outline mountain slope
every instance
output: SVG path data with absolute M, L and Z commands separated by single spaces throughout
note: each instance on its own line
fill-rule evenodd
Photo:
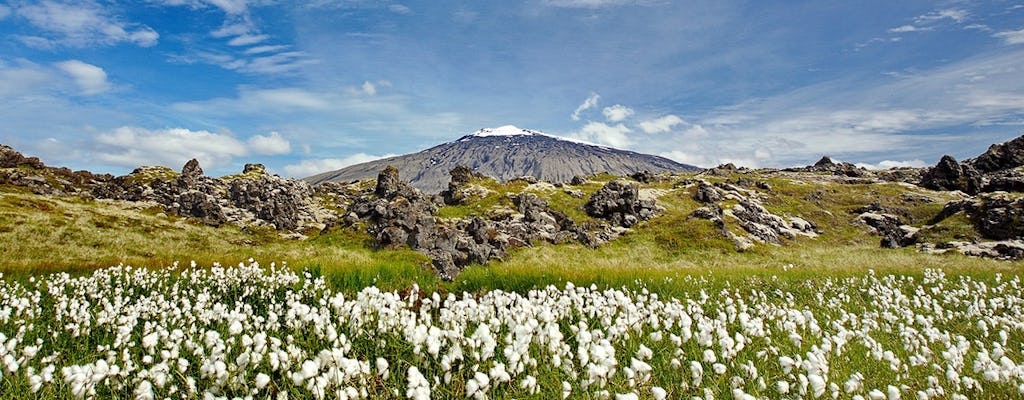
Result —
M 465 165 L 483 174 L 505 181 L 527 175 L 549 182 L 567 182 L 575 176 L 587 176 L 603 172 L 623 176 L 646 170 L 654 173 L 694 171 L 700 168 L 683 164 L 661 157 L 567 140 L 536 131 L 520 129 L 512 126 L 504 126 L 496 129 L 483 129 L 452 142 L 445 143 L 416 153 L 363 163 L 305 178 L 313 184 L 331 181 L 343 181 L 373 178 L 387 165 L 395 166 L 400 172 L 403 180 L 407 180 L 415 187 L 429 193 L 435 193 L 445 188 L 450 179 L 449 171 L 459 165 Z

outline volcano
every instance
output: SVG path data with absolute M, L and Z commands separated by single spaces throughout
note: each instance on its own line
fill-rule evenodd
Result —
M 482 129 L 453 141 L 415 153 L 376 160 L 312 176 L 304 179 L 312 184 L 334 181 L 346 181 L 375 178 L 379 171 L 389 165 L 398 169 L 403 179 L 426 193 L 436 193 L 446 188 L 450 178 L 449 171 L 459 165 L 467 166 L 475 171 L 502 181 L 528 176 L 551 182 L 568 182 L 575 176 L 587 176 L 604 172 L 614 175 L 624 176 L 643 171 L 655 173 L 696 171 L 698 167 L 679 163 L 663 157 L 606 147 L 563 138 L 539 131 L 507 126 Z

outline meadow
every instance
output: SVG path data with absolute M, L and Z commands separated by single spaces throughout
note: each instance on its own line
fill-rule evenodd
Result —
M 985 280 L 928 269 L 919 277 L 868 271 L 864 276 L 785 281 L 775 276 L 751 277 L 717 288 L 709 278 L 687 276 L 678 284 L 702 289 L 667 297 L 644 289 L 602 289 L 597 286 L 553 285 L 520 293 L 494 290 L 471 293 L 422 292 L 417 285 L 403 291 L 383 291 L 372 285 L 354 293 L 334 291 L 323 277 L 277 265 L 264 267 L 253 261 L 232 267 L 146 269 L 117 265 L 74 278 L 63 272 L 22 282 L 5 280 L 0 287 L 0 386 L 4 398 L 277 398 L 378 398 L 401 399 L 454 398 L 582 398 L 586 399 L 697 398 L 1005 399 L 1024 395 L 1021 335 L 1024 326 L 1022 280 L 997 273 Z

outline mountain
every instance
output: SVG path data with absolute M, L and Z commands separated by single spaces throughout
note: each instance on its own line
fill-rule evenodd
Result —
M 450 180 L 449 171 L 460 164 L 481 173 L 505 181 L 528 175 L 544 181 L 557 182 L 568 182 L 575 176 L 587 176 L 603 172 L 623 176 L 647 170 L 654 173 L 695 171 L 700 169 L 661 157 L 589 144 L 557 137 L 539 131 L 522 129 L 510 125 L 497 128 L 486 128 L 452 141 L 416 153 L 377 160 L 311 176 L 304 179 L 313 184 L 332 181 L 344 181 L 374 178 L 384 167 L 391 165 L 398 169 L 403 180 L 408 180 L 411 185 L 429 193 L 435 193 L 444 189 Z

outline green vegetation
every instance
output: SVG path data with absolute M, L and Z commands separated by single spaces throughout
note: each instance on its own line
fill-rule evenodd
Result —
M 919 227 L 929 222 L 949 199 L 945 194 L 895 184 L 842 184 L 826 181 L 801 181 L 775 176 L 736 174 L 726 177 L 700 176 L 712 182 L 763 182 L 771 186 L 762 202 L 768 210 L 779 215 L 799 216 L 815 223 L 822 234 L 817 238 L 798 238 L 780 246 L 761 244 L 741 253 L 710 221 L 688 217 L 700 204 L 692 199 L 695 187 L 690 176 L 642 186 L 659 192 L 658 204 L 666 209 L 665 213 L 612 242 L 595 249 L 577 245 L 543 245 L 513 250 L 505 260 L 468 268 L 454 282 L 442 283 L 433 275 L 428 258 L 409 249 L 373 250 L 368 236 L 352 229 L 332 229 L 325 233 L 309 232 L 311 240 L 286 240 L 268 228 L 224 226 L 215 229 L 192 220 L 165 215 L 161 206 L 137 207 L 129 203 L 87 200 L 71 197 L 41 197 L 9 188 L 0 189 L 0 271 L 11 276 L 63 271 L 82 272 L 121 263 L 138 266 L 157 267 L 194 260 L 201 265 L 238 262 L 251 257 L 264 262 L 277 261 L 321 275 L 339 289 L 354 291 L 372 283 L 385 288 L 403 288 L 417 282 L 421 287 L 455 291 L 501 289 L 520 291 L 570 281 L 580 285 L 596 284 L 607 287 L 635 287 L 640 282 L 669 292 L 690 290 L 666 284 L 696 274 L 725 282 L 749 276 L 781 275 L 802 278 L 826 275 L 857 275 L 869 270 L 915 274 L 929 267 L 959 273 L 1019 272 L 1021 264 L 960 256 L 920 254 L 912 248 L 892 250 L 878 248 L 878 237 L 867 234 L 867 227 L 855 223 L 854 209 L 876 202 Z M 440 207 L 438 215 L 443 218 L 460 218 L 513 208 L 512 195 L 536 187 L 519 180 L 501 184 L 492 179 L 474 179 L 472 183 L 486 189 L 486 195 L 457 206 Z M 599 175 L 582 185 L 531 191 L 577 221 L 589 220 L 581 208 L 587 198 L 613 177 Z M 965 217 L 957 215 L 921 229 L 922 239 L 934 241 L 969 240 L 978 238 Z M 583 198 L 572 196 L 565 190 L 580 190 Z M 743 231 L 726 219 L 735 234 Z

